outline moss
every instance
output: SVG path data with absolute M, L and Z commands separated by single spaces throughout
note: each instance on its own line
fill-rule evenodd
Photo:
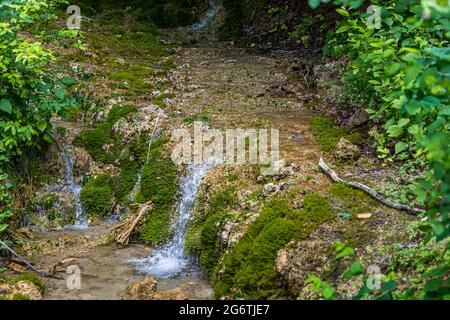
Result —
M 122 106 L 116 105 L 114 106 L 113 106 L 108 114 L 107 121 L 112 125 L 114 125 L 118 120 L 127 116 L 130 114 L 135 113 L 137 112 L 135 107 L 133 106 L 128 105 Z
M 182 120 L 183 125 L 184 124 L 188 124 L 188 125 L 193 123 L 196 121 L 201 121 L 207 123 L 209 122 L 209 116 L 205 114 L 206 115 L 200 115 L 187 117 Z
M 321 116 L 313 116 L 310 123 L 312 131 L 316 138 L 318 143 L 321 147 L 323 151 L 327 152 L 331 152 L 335 150 L 337 144 L 342 137 L 356 144 L 361 144 L 362 140 L 360 134 L 356 132 L 354 133 L 349 133 L 347 128 L 340 127 L 336 127 L 333 123 L 333 119 L 331 117 Z
M 105 122 L 98 125 L 95 129 L 91 129 L 85 130 L 76 135 L 73 140 L 73 145 L 77 146 L 82 147 L 86 150 L 95 161 L 98 161 L 103 163 L 112 164 L 115 162 L 121 149 L 120 141 L 120 137 L 111 135 L 111 125 L 109 122 Z M 104 148 L 105 144 L 109 146 L 109 148 L 105 150 Z
M 12 297 L 11 296 L 11 300 L 30 300 L 30 298 L 28 296 L 21 293 L 14 293 Z
M 329 188 L 328 193 L 337 201 L 337 206 L 341 208 L 342 211 L 350 212 L 352 218 L 355 218 L 357 214 L 364 213 L 370 210 L 374 206 L 376 205 L 375 201 L 362 191 L 343 184 L 334 184 Z
M 16 283 L 20 281 L 28 281 L 34 284 L 40 291 L 42 293 L 46 290 L 46 286 L 42 279 L 38 274 L 29 272 L 30 273 L 24 273 L 12 279 L 11 280 L 12 283 Z
M 233 188 L 229 188 L 214 194 L 203 202 L 199 202 L 189 223 L 188 228 L 185 245 L 185 250 L 192 255 L 199 255 L 201 263 L 205 269 L 212 272 L 213 268 L 217 262 L 219 252 L 219 243 L 216 236 L 217 232 L 220 228 L 220 223 L 226 212 L 237 206 L 238 200 Z
M 169 239 L 172 230 L 170 228 L 174 204 L 176 200 L 177 188 L 177 170 L 168 153 L 163 149 L 166 139 L 160 139 L 152 144 L 148 163 L 144 167 L 142 172 L 141 183 L 138 195 L 136 197 L 137 201 L 144 202 L 151 200 L 153 204 L 153 208 L 147 216 L 144 224 L 139 230 L 140 237 L 145 243 L 153 245 L 164 243 Z
M 102 174 L 92 178 L 88 183 L 81 191 L 80 196 L 81 201 L 86 212 L 90 217 L 105 216 L 110 214 L 113 203 L 112 198 L 113 198 L 112 179 L 108 174 Z
M 159 96 L 153 99 L 153 103 L 157 105 L 162 108 L 166 108 L 167 107 L 164 101 L 164 99 L 170 99 L 175 97 L 175 94 L 169 93 L 164 93 L 159 95 L 157 95 Z
M 137 181 L 137 176 L 144 164 L 147 150 L 148 139 L 148 135 L 146 132 L 136 136 L 131 140 L 127 150 L 123 154 L 120 160 L 121 171 L 118 177 L 114 181 L 114 192 L 116 197 L 119 202 L 123 202 L 125 200 L 133 201 L 135 199 L 126 199 L 126 196 L 130 194 Z
M 286 295 L 286 290 L 278 279 L 278 275 L 274 267 L 274 262 L 278 250 L 294 239 L 304 239 L 319 226 L 332 218 L 328 204 L 326 199 L 316 194 L 309 194 L 304 199 L 304 208 L 300 210 L 293 210 L 285 199 L 274 199 L 265 204 L 258 217 L 248 230 L 242 239 L 229 251 L 222 255 L 222 263 L 214 267 L 208 266 L 208 270 L 213 269 L 213 279 L 216 298 L 220 298 L 225 296 L 237 298 L 254 299 L 264 299 L 282 297 Z

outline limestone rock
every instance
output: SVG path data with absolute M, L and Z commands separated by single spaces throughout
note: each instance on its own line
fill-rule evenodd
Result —
M 335 150 L 334 155 L 337 159 L 348 160 L 357 160 L 361 155 L 361 153 L 358 147 L 349 141 L 342 137 L 339 141 L 337 145 Z
M 0 297 L 4 297 L 8 299 L 13 299 L 14 295 L 19 294 L 28 298 L 31 300 L 42 300 L 42 295 L 38 287 L 29 281 L 23 280 L 13 284 L 0 284 Z
M 149 299 L 156 290 L 157 284 L 156 278 L 152 276 L 148 276 L 138 281 L 126 288 L 126 294 L 132 298 L 137 299 Z

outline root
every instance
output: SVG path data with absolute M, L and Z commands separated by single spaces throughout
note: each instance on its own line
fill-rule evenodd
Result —
M 153 208 L 151 201 L 139 206 L 137 213 L 126 218 L 123 222 L 116 226 L 112 230 L 113 234 L 115 234 L 115 240 L 122 245 L 125 246 L 129 243 L 129 239 L 132 233 L 136 226 L 140 224 L 146 213 Z
M 344 184 L 363 191 L 373 198 L 381 203 L 386 206 L 391 208 L 407 212 L 411 214 L 416 215 L 423 213 L 425 210 L 417 208 L 412 207 L 404 204 L 395 203 L 387 200 L 381 195 L 373 190 L 369 187 L 361 183 L 348 181 L 342 179 L 338 177 L 336 173 L 324 162 L 320 157 L 319 166 L 334 182 Z

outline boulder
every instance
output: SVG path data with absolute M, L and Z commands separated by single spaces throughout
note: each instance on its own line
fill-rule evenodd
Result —
M 337 159 L 346 160 L 357 160 L 361 155 L 361 153 L 358 147 L 349 141 L 342 137 L 336 146 L 336 151 L 335 149 L 334 155 Z

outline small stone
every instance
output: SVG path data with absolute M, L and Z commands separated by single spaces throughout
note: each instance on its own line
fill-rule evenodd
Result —
M 27 268 L 21 265 L 14 262 L 9 263 L 7 266 L 8 269 L 18 273 L 23 273 L 27 272 Z
M 334 156 L 339 159 L 346 160 L 357 160 L 361 155 L 361 153 L 358 147 L 349 141 L 342 137 L 336 146 L 336 149 L 334 153 Z
M 294 141 L 298 141 L 302 140 L 303 137 L 302 136 L 300 133 L 295 133 L 292 137 L 292 138 Z
M 359 214 L 358 213 L 357 218 L 362 219 L 367 219 L 371 217 L 373 215 L 370 213 L 362 213 L 364 214 Z

